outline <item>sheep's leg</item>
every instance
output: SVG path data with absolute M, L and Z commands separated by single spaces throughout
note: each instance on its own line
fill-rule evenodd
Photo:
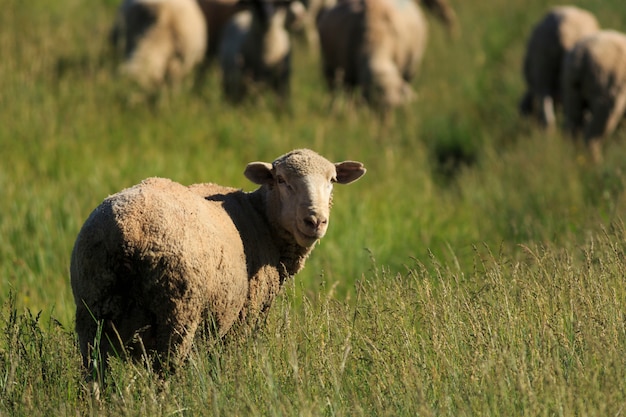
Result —
M 164 370 L 174 371 L 188 356 L 199 325 L 201 321 L 201 312 L 199 309 L 200 303 L 196 304 L 189 298 L 184 299 L 170 300 L 158 303 L 160 308 L 155 315 L 154 336 L 153 345 L 146 347 L 149 348 L 148 353 L 157 353 L 154 358 L 153 365 L 156 371 L 160 372 Z M 192 307 L 193 304 L 199 307 L 197 308 Z
M 613 110 L 614 105 L 612 101 L 597 99 L 593 103 L 590 109 L 591 117 L 585 127 L 585 140 L 589 142 L 590 141 L 603 136 L 607 130 L 609 119 Z
M 603 160 L 601 147 L 602 138 L 607 130 L 609 117 L 612 111 L 612 104 L 605 102 L 598 102 L 599 100 L 591 107 L 591 117 L 585 128 L 585 141 L 588 147 L 594 162 L 599 163 Z
M 613 132 L 617 127 L 623 116 L 626 109 L 626 94 L 620 93 L 614 101 L 612 108 L 608 117 L 603 135 L 605 136 Z
M 323 67 L 323 75 L 327 85 L 327 87 L 333 94 L 337 87 L 340 82 L 339 78 L 338 73 L 333 66 L 328 65 L 324 64 Z
M 84 369 L 89 373 L 88 377 L 92 378 L 95 370 L 103 371 L 106 364 L 106 360 L 102 360 L 99 364 L 94 362 L 93 357 L 94 353 L 97 353 L 99 358 L 106 358 L 106 352 L 102 356 L 102 345 L 99 345 L 100 341 L 98 340 L 99 326 L 98 322 L 84 305 L 78 304 L 76 311 L 76 329 L 79 340 L 79 345 L 83 361 Z M 97 345 L 99 351 L 93 352 Z
M 616 98 L 606 99 L 599 99 L 595 101 L 591 109 L 592 115 L 591 119 L 585 129 L 585 139 L 589 147 L 595 162 L 599 162 L 602 160 L 601 149 L 601 144 L 602 138 L 614 131 L 622 117 L 626 108 L 626 96 L 621 95 Z
M 553 97 L 547 94 L 543 94 L 541 97 L 541 121 L 545 127 L 550 128 L 554 127 L 555 123 L 556 123 L 554 109 Z
M 79 338 L 79 344 L 83 361 L 83 366 L 88 373 L 87 378 L 101 381 L 108 366 L 108 359 L 110 355 L 119 356 L 125 356 L 127 352 L 124 344 L 133 332 L 127 332 L 123 327 L 117 326 L 111 319 L 102 319 L 98 318 L 84 305 L 77 306 L 76 317 L 76 327 Z M 128 313 L 132 317 L 134 312 Z
M 84 305 L 78 304 L 76 311 L 76 331 L 78 335 L 80 349 L 82 358 L 84 377 L 90 394 L 96 399 L 100 400 L 100 388 L 104 382 L 104 377 L 107 366 L 107 349 L 99 345 L 99 332 L 102 328 Z
M 584 101 L 580 92 L 576 89 L 565 89 L 563 100 L 564 126 L 565 131 L 574 137 L 576 137 L 583 126 L 584 114 Z
M 164 370 L 175 371 L 189 355 L 198 326 L 198 320 L 183 327 L 177 326 L 163 326 L 157 330 L 157 355 L 154 359 L 153 366 L 158 373 Z

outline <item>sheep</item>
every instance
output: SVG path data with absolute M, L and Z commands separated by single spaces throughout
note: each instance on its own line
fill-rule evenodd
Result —
M 301 270 L 315 245 L 326 233 L 329 221 L 333 183 L 348 184 L 360 178 L 366 171 L 362 163 L 354 161 L 332 163 L 309 149 L 297 149 L 277 158 L 273 163 L 253 162 L 247 165 L 244 176 L 261 187 L 250 193 L 210 183 L 185 186 L 164 178 L 151 178 L 107 198 L 91 213 L 78 234 L 71 256 L 71 285 L 76 306 L 76 328 L 84 366 L 92 372 L 106 366 L 106 357 L 113 353 L 136 359 L 152 353 L 154 369 L 167 369 L 161 365 L 170 357 L 169 368 L 175 370 L 187 357 L 198 329 L 206 329 L 220 339 L 238 324 L 254 327 L 264 316 L 285 282 Z
M 593 160 L 598 163 L 602 160 L 601 141 L 615 129 L 622 118 L 626 109 L 626 34 L 611 30 L 602 30 L 579 41 L 565 56 L 563 66 L 563 92 L 564 124 L 565 130 L 574 136 L 584 128 L 584 139 L 590 149 Z
M 220 64 L 222 72 L 222 86 L 225 99 L 235 103 L 240 102 L 247 94 L 249 88 L 256 83 L 265 83 L 274 90 L 282 101 L 288 98 L 291 68 L 291 46 L 289 34 L 285 26 L 288 13 L 288 2 L 284 2 L 274 5 L 263 0 L 253 0 L 251 9 L 238 12 L 224 28 L 219 50 Z
M 385 109 L 409 102 L 414 96 L 410 83 L 420 64 L 425 50 L 427 35 L 427 23 L 419 7 L 411 0 L 342 0 L 320 16 L 317 25 L 322 57 L 323 75 L 330 90 L 334 92 L 340 84 L 349 90 L 361 86 L 363 96 L 372 107 Z
M 306 39 L 309 45 L 315 48 L 319 47 L 319 39 L 316 24 L 320 16 L 340 2 L 345 0 L 308 0 L 307 5 L 307 12 L 303 21 Z M 428 9 L 440 20 L 445 24 L 450 34 L 456 33 L 458 25 L 455 11 L 446 0 L 421 0 L 421 3 Z
M 165 84 L 178 85 L 204 57 L 207 40 L 207 30 L 205 21 L 201 11 L 195 0 L 124 0 L 118 10 L 117 18 L 111 33 L 111 40 L 116 50 L 122 50 L 125 58 L 120 70 L 146 91 L 156 91 Z
M 566 52 L 571 49 L 578 40 L 599 30 L 599 24 L 592 13 L 574 6 L 558 6 L 550 9 L 544 17 L 535 25 L 529 38 L 523 63 L 523 74 L 527 87 L 519 105 L 520 113 L 525 116 L 535 114 L 542 125 L 551 130 L 555 125 L 555 107 L 559 105 L 561 100 L 561 67 L 563 58 Z

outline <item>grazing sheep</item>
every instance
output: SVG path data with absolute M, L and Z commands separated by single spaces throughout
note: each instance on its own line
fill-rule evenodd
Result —
M 598 162 L 602 159 L 601 152 L 601 139 L 612 132 L 623 117 L 626 107 L 626 34 L 610 30 L 603 30 L 580 40 L 565 57 L 563 65 L 563 87 L 564 119 L 565 130 L 575 135 L 584 128 L 584 138 L 591 150 L 593 159 Z
M 147 352 L 158 353 L 154 365 L 158 370 L 168 357 L 173 368 L 187 357 L 198 327 L 204 328 L 221 338 L 237 323 L 252 325 L 265 314 L 285 281 L 301 270 L 315 243 L 325 235 L 329 220 L 333 183 L 348 184 L 360 178 L 366 171 L 361 162 L 347 161 L 333 164 L 311 150 L 301 149 L 283 155 L 272 163 L 256 162 L 248 164 L 244 175 L 261 187 L 250 193 L 214 184 L 198 184 L 187 187 L 166 179 L 151 178 L 109 197 L 92 212 L 79 233 L 71 256 L 71 284 L 76 305 L 76 326 L 84 365 L 88 368 L 106 365 L 106 355 L 126 353 L 137 359 Z M 95 357 L 101 358 L 98 364 L 91 361 Z M 100 327 L 103 336 L 97 340 Z
M 524 115 L 530 115 L 536 113 L 541 123 L 545 126 L 551 128 L 555 126 L 555 106 L 560 103 L 561 79 L 561 66 L 564 55 L 580 39 L 599 30 L 599 26 L 595 17 L 589 12 L 573 6 L 558 6 L 552 8 L 534 27 L 529 39 L 523 65 L 523 73 L 527 86 L 527 90 L 520 102 L 520 112 Z
M 222 84 L 225 97 L 232 102 L 239 102 L 245 97 L 250 87 L 257 83 L 266 84 L 276 92 L 281 99 L 286 99 L 289 93 L 289 89 L 291 66 L 291 47 L 289 34 L 285 26 L 288 13 L 288 2 L 282 2 L 275 5 L 263 0 L 253 0 L 251 9 L 238 12 L 224 28 L 219 51 L 222 74 Z
M 167 83 L 174 85 L 179 83 L 204 57 L 207 39 L 206 23 L 199 7 L 195 0 L 124 0 L 118 11 L 118 15 L 111 34 L 111 39 L 116 49 L 122 50 L 125 57 L 121 70 L 146 90 L 153 91 Z
M 366 101 L 372 106 L 385 109 L 411 101 L 414 95 L 410 82 L 419 67 L 425 50 L 427 33 L 427 23 L 421 11 L 413 0 L 343 0 L 321 15 L 318 21 L 318 30 L 322 55 L 323 73 L 329 88 L 333 91 L 340 84 L 349 89 L 359 86 Z

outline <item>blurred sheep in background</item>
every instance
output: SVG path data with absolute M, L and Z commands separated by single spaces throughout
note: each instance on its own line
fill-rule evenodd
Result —
M 589 147 L 594 161 L 598 162 L 602 161 L 601 142 L 603 138 L 613 132 L 623 117 L 626 107 L 626 34 L 611 30 L 602 30 L 581 40 L 566 55 L 563 65 L 563 89 L 564 123 L 566 131 L 576 136 L 583 129 L 585 141 Z
M 342 86 L 348 88 L 361 87 L 363 97 L 372 107 L 385 109 L 409 102 L 414 96 L 410 83 L 420 64 L 425 50 L 427 37 L 427 23 L 420 9 L 413 0 L 342 0 L 332 8 L 321 14 L 317 22 L 322 59 L 323 75 L 331 92 Z
M 125 0 L 119 8 L 117 17 L 111 33 L 111 40 L 116 50 L 123 54 L 124 60 L 121 66 L 121 71 L 140 85 L 145 90 L 154 91 L 165 84 L 178 85 L 204 57 L 207 39 L 206 23 L 196 0 Z
M 286 27 L 291 2 L 271 2 L 260 0 L 251 0 L 251 8 L 236 13 L 223 29 L 222 36 L 219 47 L 219 56 L 222 73 L 222 85 L 225 98 L 232 102 L 239 102 L 245 97 L 251 88 L 261 84 L 265 84 L 275 91 L 282 100 L 287 99 L 289 94 L 291 69 L 291 46 L 290 35 Z
M 573 6 L 559 6 L 551 8 L 548 12 L 534 27 L 528 41 L 523 66 L 523 74 L 528 88 L 520 102 L 520 112 L 524 115 L 535 115 L 545 127 L 551 128 L 555 126 L 555 106 L 560 103 L 561 77 L 561 67 L 563 58 L 567 51 L 571 49 L 578 40 L 599 30 L 599 25 L 594 15 L 587 11 Z

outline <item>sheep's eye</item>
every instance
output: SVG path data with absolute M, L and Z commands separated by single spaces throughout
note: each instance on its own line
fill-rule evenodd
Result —
M 330 180 L 331 184 L 333 184 L 337 182 L 337 178 L 336 177 L 332 177 Z
M 277 176 L 277 183 L 280 184 L 285 184 L 285 181 L 283 177 L 281 176 Z

